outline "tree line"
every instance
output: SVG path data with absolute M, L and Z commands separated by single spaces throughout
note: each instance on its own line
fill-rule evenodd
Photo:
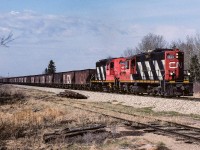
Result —
M 184 64 L 185 70 L 189 70 L 191 74 L 191 78 L 196 82 L 200 82 L 200 34 L 197 34 L 193 36 L 188 36 L 183 40 L 178 39 L 178 40 L 170 42 L 170 43 L 166 41 L 164 37 L 162 35 L 158 35 L 151 33 L 150 33 L 145 36 L 142 39 L 135 48 L 128 48 L 124 51 L 123 55 L 124 57 L 128 57 L 141 53 L 146 52 L 149 50 L 153 50 L 159 48 L 177 48 L 184 52 Z

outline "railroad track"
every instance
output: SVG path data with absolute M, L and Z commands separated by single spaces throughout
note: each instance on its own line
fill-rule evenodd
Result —
M 85 91 L 90 92 L 105 93 L 115 94 L 124 95 L 129 95 L 138 96 L 149 97 L 156 98 L 154 97 L 159 98 L 161 98 L 166 99 L 164 98 L 176 99 L 186 101 L 196 101 L 200 102 L 200 98 L 192 97 L 186 97 L 188 96 L 180 97 L 167 97 L 156 95 L 143 94 L 139 94 L 127 93 L 116 92 L 112 91 L 114 92 L 102 91 L 87 90 L 81 89 L 67 89 L 65 90 L 78 91 Z
M 116 110 L 106 109 L 103 107 L 87 103 L 74 101 L 70 100 L 72 101 L 54 101 L 54 103 L 76 108 L 79 109 L 83 110 L 88 111 L 106 116 L 121 120 L 121 121 L 126 122 L 126 125 L 131 126 L 134 128 L 143 128 L 148 130 L 149 131 L 157 133 L 161 133 L 167 135 L 171 135 L 175 136 L 184 141 L 187 143 L 196 143 L 200 144 L 200 128 L 193 127 L 168 121 L 166 121 L 150 117 L 143 116 L 135 114 L 131 114 L 123 112 Z
M 77 91 L 75 92 L 80 91 L 94 92 L 101 93 L 106 93 L 115 94 L 124 95 L 128 95 L 139 96 L 150 97 L 155 98 L 153 97 L 160 98 L 164 98 L 162 99 L 168 98 L 181 100 L 186 101 L 196 101 L 200 102 L 200 98 L 190 97 L 166 97 L 155 95 L 156 96 L 145 94 L 138 94 L 136 95 L 132 93 L 126 93 L 114 92 L 98 91 L 79 89 L 61 88 L 63 87 L 45 87 L 46 88 L 53 88 L 64 89 L 72 91 Z M 35 87 L 43 87 L 45 86 L 32 86 Z M 29 85 L 24 85 L 27 86 L 31 86 Z

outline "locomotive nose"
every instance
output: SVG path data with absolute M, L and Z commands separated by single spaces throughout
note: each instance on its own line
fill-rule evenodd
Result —
M 184 68 L 183 63 L 184 62 L 183 53 L 179 51 L 173 50 L 175 51 L 167 51 L 165 54 L 165 60 L 166 64 L 165 62 L 166 72 L 165 76 L 166 78 L 164 79 L 169 80 L 174 80 L 183 81 L 184 77 L 183 72 L 184 72 Z

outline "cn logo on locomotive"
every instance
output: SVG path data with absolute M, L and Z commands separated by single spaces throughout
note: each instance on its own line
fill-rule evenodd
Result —
M 181 68 L 182 68 L 182 64 L 178 62 L 169 62 L 169 68 L 173 68 L 172 69 L 180 67 Z

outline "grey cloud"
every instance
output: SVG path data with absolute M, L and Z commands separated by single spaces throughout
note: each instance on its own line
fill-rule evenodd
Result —
M 117 29 L 113 28 L 113 24 L 107 25 L 103 23 L 98 20 L 90 20 L 86 18 L 72 17 L 59 16 L 51 15 L 40 15 L 36 13 L 28 12 L 16 12 L 12 11 L 11 13 L 2 15 L 0 17 L 0 27 L 5 28 L 12 30 L 14 31 L 12 32 L 17 32 L 18 35 L 24 37 L 37 37 L 42 39 L 43 38 L 64 38 L 78 36 L 88 34 L 92 36 L 94 35 L 119 34 L 124 34 L 127 32 Z

